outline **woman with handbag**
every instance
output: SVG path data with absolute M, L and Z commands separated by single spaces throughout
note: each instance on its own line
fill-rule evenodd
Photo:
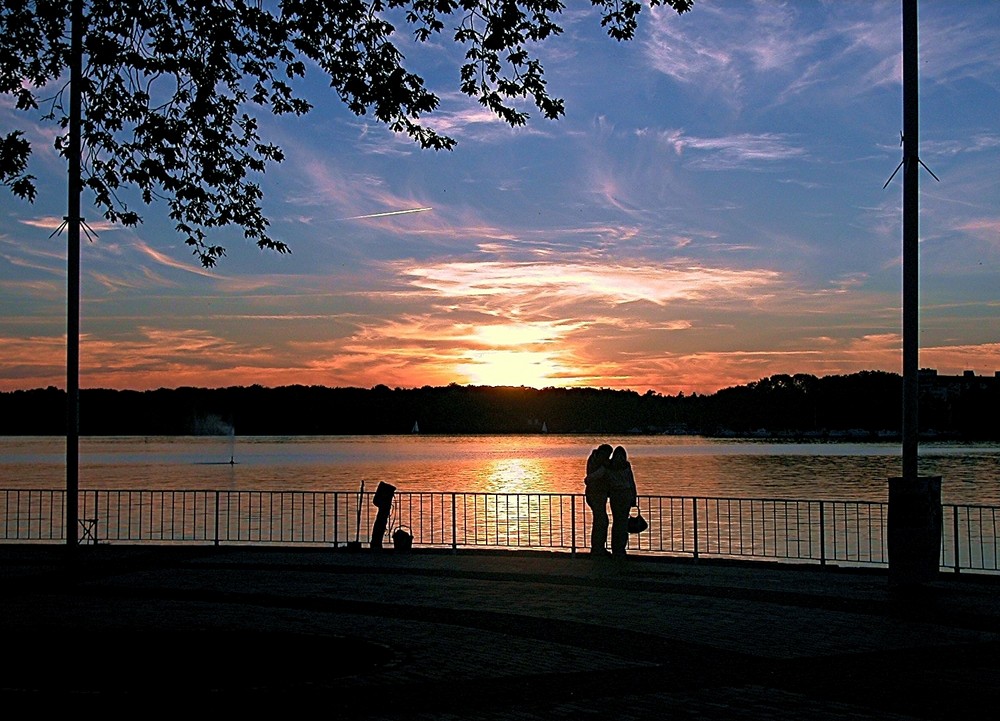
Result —
M 624 447 L 618 446 L 614 450 L 607 467 L 608 494 L 612 512 L 612 552 L 615 557 L 625 557 L 628 543 L 630 510 L 637 505 L 637 491 L 634 475 Z

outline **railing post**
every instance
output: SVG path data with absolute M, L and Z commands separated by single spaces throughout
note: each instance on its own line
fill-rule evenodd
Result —
M 960 573 L 960 549 L 959 532 L 958 505 L 952 506 L 953 520 L 953 538 L 954 560 L 954 569 L 956 573 Z
M 823 500 L 819 500 L 819 520 L 820 542 L 820 562 L 821 566 L 826 566 L 826 555 L 825 548 L 826 544 L 825 521 L 825 504 Z
M 577 553 L 576 534 L 576 512 L 575 514 L 577 500 L 578 496 L 575 494 L 570 495 L 571 511 L 571 556 L 575 558 Z
M 697 497 L 693 497 L 692 500 L 693 522 L 693 557 L 696 562 L 699 558 L 699 537 L 698 518 Z
M 220 490 L 215 490 L 215 497 L 214 544 L 216 547 L 220 545 Z
M 451 492 L 451 499 L 452 523 L 452 553 L 457 552 L 457 515 L 456 492 Z
M 333 544 L 335 548 L 339 547 L 339 501 L 340 491 L 333 491 Z

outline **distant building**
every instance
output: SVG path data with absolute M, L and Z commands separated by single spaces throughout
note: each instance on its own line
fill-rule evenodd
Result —
M 945 401 L 953 400 L 972 391 L 989 391 L 1000 387 L 1000 371 L 995 371 L 993 376 L 977 376 L 973 370 L 965 370 L 962 375 L 955 375 L 951 376 L 939 375 L 936 369 L 928 368 L 921 368 L 919 374 L 920 392 L 922 396 L 928 396 L 934 399 Z

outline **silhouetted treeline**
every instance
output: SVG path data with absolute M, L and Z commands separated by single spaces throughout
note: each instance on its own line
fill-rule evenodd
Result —
M 690 433 L 707 435 L 884 438 L 900 432 L 902 379 L 896 374 L 868 371 L 844 376 L 778 375 L 711 394 L 665 396 L 657 393 L 602 389 L 457 386 L 394 389 L 381 385 L 369 389 L 310 386 L 159 389 L 154 391 L 82 390 L 80 412 L 82 435 L 140 435 L 227 434 L 233 430 L 241 435 L 409 434 L 417 423 L 420 433 L 520 433 L 531 432 L 619 434 L 636 433 Z M 976 378 L 967 384 L 921 388 L 921 430 L 970 439 L 1000 439 L 1000 378 Z M 51 388 L 0 393 L 0 435 L 57 435 L 65 432 L 64 392 Z

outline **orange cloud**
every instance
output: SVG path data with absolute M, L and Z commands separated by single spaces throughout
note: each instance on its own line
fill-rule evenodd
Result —
M 43 217 L 23 219 L 19 222 L 29 226 L 51 231 L 55 231 L 61 228 L 66 222 L 64 218 L 55 216 L 41 216 Z M 93 221 L 85 220 L 85 227 L 95 232 L 101 232 L 122 229 L 122 226 L 103 220 L 95 220 Z
M 670 265 L 642 266 L 554 263 L 457 262 L 425 266 L 398 267 L 398 273 L 411 278 L 414 285 L 446 296 L 469 297 L 541 293 L 565 295 L 577 298 L 597 298 L 613 303 L 647 301 L 661 305 L 673 301 L 691 301 L 722 297 L 729 298 L 740 297 L 743 303 L 771 295 L 782 278 L 778 272 L 769 270 L 742 270 L 675 263 Z
M 781 373 L 808 373 L 819 376 L 878 369 L 898 372 L 900 365 L 899 335 L 883 334 L 852 339 L 816 338 L 806 347 L 784 350 L 745 349 L 683 352 L 636 352 L 628 335 L 616 336 L 614 326 L 601 327 L 614 353 L 594 353 L 590 326 L 577 324 L 472 326 L 418 321 L 405 333 L 406 324 L 364 327 L 349 338 L 318 341 L 257 344 L 230 340 L 204 330 L 144 328 L 136 336 L 108 341 L 85 335 L 81 344 L 83 387 L 152 388 L 185 385 L 203 386 L 309 384 L 370 386 L 380 383 L 395 386 L 445 385 L 452 382 L 495 385 L 584 386 L 654 390 L 666 394 L 707 392 Z M 65 337 L 0 337 L 0 389 L 64 385 Z M 977 345 L 940 346 L 921 350 L 921 365 L 954 375 L 970 368 L 983 375 L 1000 369 L 1000 342 Z

